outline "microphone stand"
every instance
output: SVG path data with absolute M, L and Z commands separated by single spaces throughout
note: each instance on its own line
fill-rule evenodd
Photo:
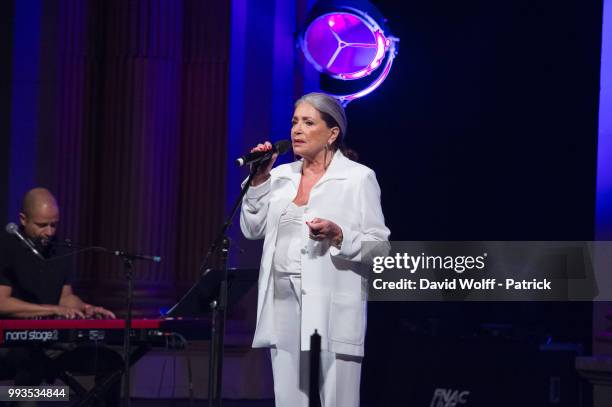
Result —
M 123 260 L 125 276 L 127 281 L 127 313 L 124 328 L 124 341 L 123 345 L 124 361 L 124 399 L 123 403 L 124 407 L 130 407 L 131 403 L 130 392 L 130 338 L 132 319 L 133 297 L 133 287 L 134 285 L 132 272 L 133 260 L 145 260 L 157 262 L 161 261 L 161 258 L 154 256 L 145 256 L 122 251 L 112 251 L 111 253 L 116 256 L 121 257 Z
M 222 384 L 225 326 L 227 310 L 228 292 L 228 268 L 227 261 L 231 242 L 228 236 L 227 232 L 238 209 L 251 184 L 253 178 L 264 161 L 260 161 L 253 164 L 248 179 L 242 188 L 239 196 L 234 203 L 221 229 L 202 262 L 200 269 L 202 278 L 212 270 L 209 264 L 213 254 L 218 253 L 219 265 L 223 272 L 223 276 L 220 284 L 218 298 L 209 304 L 212 313 L 211 330 L 211 338 L 209 368 L 208 393 L 209 407 L 222 407 Z
M 134 260 L 145 260 L 157 262 L 161 261 L 161 258 L 154 256 L 147 256 L 124 251 L 112 250 L 104 247 L 98 246 L 80 247 L 75 245 L 70 242 L 54 242 L 54 244 L 65 246 L 78 249 L 76 252 L 69 254 L 71 255 L 77 252 L 90 250 L 108 253 L 123 259 L 124 271 L 127 282 L 127 314 L 125 319 L 123 348 L 124 358 L 124 396 L 123 403 L 124 407 L 130 407 L 131 403 L 130 394 L 130 336 L 132 319 L 133 297 L 133 279 L 132 268 Z

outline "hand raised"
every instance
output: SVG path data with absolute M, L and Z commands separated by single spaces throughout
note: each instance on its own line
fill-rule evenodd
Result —
M 310 221 L 306 221 L 306 223 L 309 228 L 309 237 L 314 240 L 319 241 L 329 239 L 334 245 L 338 246 L 342 239 L 342 230 L 338 225 L 331 221 L 324 219 L 318 218 L 314 218 Z
M 253 165 L 258 165 L 257 172 L 254 177 L 252 181 L 252 186 L 256 186 L 266 181 L 272 168 L 272 167 L 278 156 L 278 153 L 274 153 L 270 159 L 256 164 L 251 164 L 251 171 L 254 169 Z M 269 151 L 273 148 L 272 144 L 268 140 L 262 144 L 259 144 L 251 150 L 251 152 L 264 151 Z

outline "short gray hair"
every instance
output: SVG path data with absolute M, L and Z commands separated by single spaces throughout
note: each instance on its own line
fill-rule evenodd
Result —
M 346 134 L 347 128 L 347 121 L 344 109 L 338 100 L 334 97 L 324 93 L 315 92 L 304 95 L 295 102 L 295 107 L 304 102 L 308 103 L 313 106 L 316 110 L 320 112 L 323 119 L 329 127 L 339 126 L 340 131 L 339 140 L 342 140 Z

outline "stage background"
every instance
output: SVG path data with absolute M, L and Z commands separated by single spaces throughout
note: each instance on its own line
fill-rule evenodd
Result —
M 61 235 L 79 242 L 161 255 L 161 265 L 136 264 L 137 314 L 153 316 L 174 302 L 198 277 L 198 265 L 236 194 L 246 172 L 234 168 L 230 161 L 261 140 L 288 138 L 293 101 L 305 92 L 334 86 L 308 67 L 293 41 L 311 2 L 274 0 L 219 2 L 152 0 L 7 0 L 0 7 L 0 221 L 15 221 L 23 193 L 35 185 L 47 186 L 57 195 L 62 211 Z M 381 187 L 384 213 L 394 240 L 587 240 L 596 239 L 597 155 L 603 1 L 541 0 L 403 2 L 374 0 L 400 41 L 399 54 L 387 80 L 374 94 L 348 105 L 348 145 L 356 149 L 363 163 L 375 169 Z M 479 331 L 484 323 L 502 324 L 533 339 L 583 344 L 586 354 L 592 347 L 592 304 L 371 304 L 364 376 L 370 380 L 364 396 L 375 397 L 374 387 L 387 376 L 374 374 L 403 341 L 416 333 L 454 338 Z M 79 288 L 88 300 L 105 304 L 121 313 L 124 306 L 124 281 L 120 260 L 90 253 L 78 258 Z M 230 261 L 234 267 L 257 268 L 262 243 L 243 240 L 236 223 L 230 232 L 236 244 Z M 254 292 L 232 313 L 240 335 L 253 329 Z M 256 366 L 269 376 L 265 363 Z M 599 239 L 611 236 L 600 229 Z

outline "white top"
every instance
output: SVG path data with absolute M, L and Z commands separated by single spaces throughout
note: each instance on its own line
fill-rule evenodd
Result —
M 297 206 L 294 202 L 290 202 L 286 209 L 282 212 L 279 221 L 277 239 L 272 265 L 275 272 L 283 273 L 300 274 L 302 269 L 301 262 L 301 250 L 304 230 L 303 226 L 304 222 L 304 212 L 305 206 Z

